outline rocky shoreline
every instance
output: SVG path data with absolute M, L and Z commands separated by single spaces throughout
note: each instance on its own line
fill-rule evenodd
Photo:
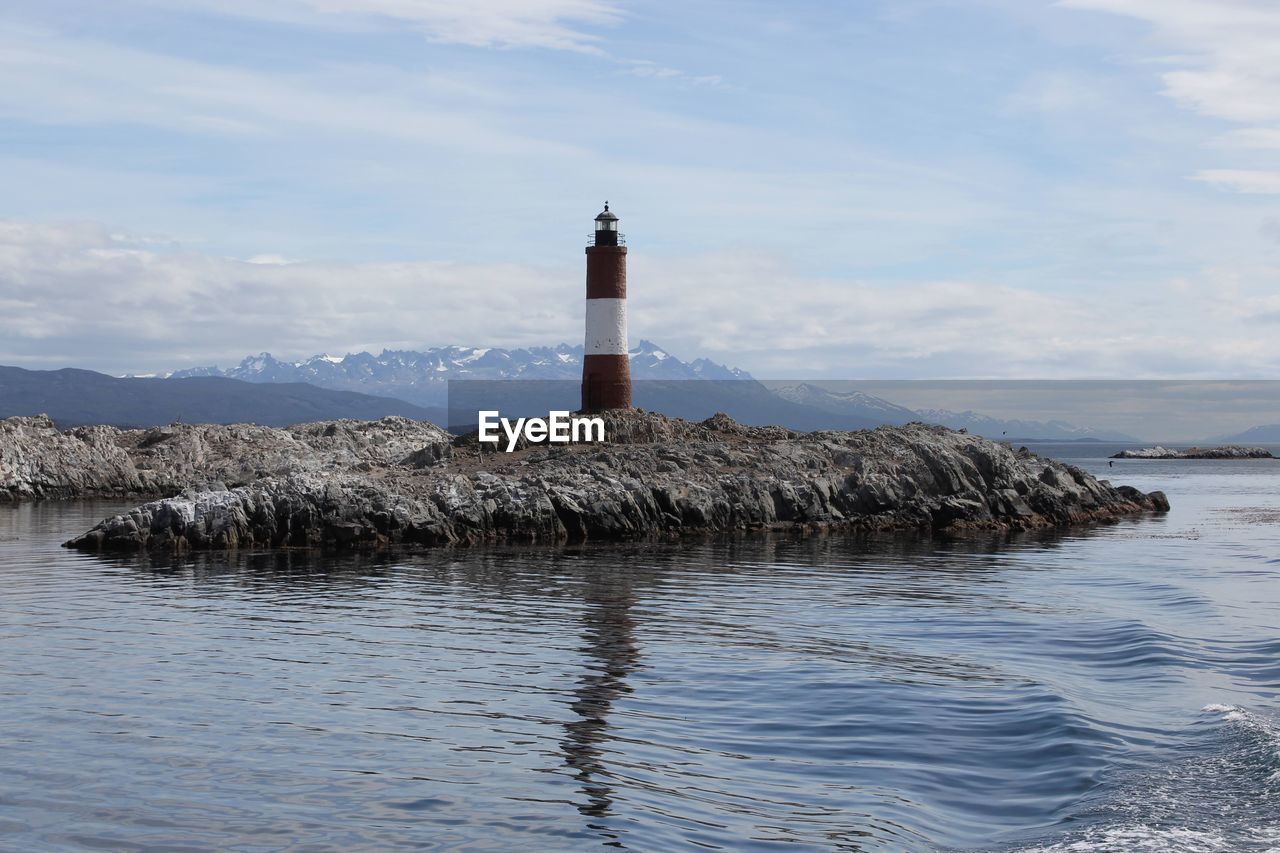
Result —
M 1160 446 L 1135 450 L 1124 450 L 1115 454 L 1110 458 L 1117 459 L 1270 459 L 1275 458 L 1269 450 L 1259 447 L 1247 447 L 1236 445 L 1227 445 L 1214 448 L 1204 448 L 1194 447 L 1181 450 L 1167 448 Z
M 276 547 L 375 548 L 404 544 L 435 546 L 504 542 L 628 541 L 740 530 L 795 529 L 944 531 L 1017 530 L 1102 522 L 1169 508 L 1163 493 L 1111 486 L 1072 466 L 962 432 L 921 424 L 853 432 L 796 433 L 779 427 L 745 427 L 721 415 L 696 424 L 642 411 L 606 414 L 606 444 L 522 447 L 510 455 L 479 446 L 474 436 L 455 438 L 435 426 L 394 417 L 375 422 L 337 421 L 277 429 L 253 426 L 177 425 L 145 431 L 89 427 L 60 432 L 44 417 L 0 420 L 0 499 L 164 496 L 106 520 L 66 544 L 81 550 L 170 551 Z

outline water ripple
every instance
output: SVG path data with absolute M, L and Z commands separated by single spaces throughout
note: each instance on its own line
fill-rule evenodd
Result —
M 1235 495 L 1216 472 L 1204 483 L 1180 468 L 1170 517 L 1086 531 L 952 541 L 862 538 L 766 539 L 555 552 L 533 549 L 332 557 L 291 552 L 173 559 L 83 557 L 56 544 L 116 508 L 101 504 L 1 508 L 0 691 L 0 847 L 19 849 L 118 848 L 354 849 L 396 846 L 567 849 L 609 845 L 647 849 L 709 848 L 1131 850 L 1265 849 L 1278 843 L 1280 764 L 1274 698 L 1280 679 L 1280 585 L 1275 584 L 1276 531 L 1230 506 L 1265 507 L 1259 482 Z

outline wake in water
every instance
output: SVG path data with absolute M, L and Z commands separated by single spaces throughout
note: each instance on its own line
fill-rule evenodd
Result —
M 1216 510 L 1280 500 L 1280 469 L 1270 462 L 1264 475 L 1197 475 L 1179 467 L 1175 508 L 1166 519 L 1005 541 L 821 538 L 571 550 L 509 549 L 322 557 L 297 551 L 166 561 L 82 557 L 58 543 L 119 507 L 41 504 L 0 513 L 0 573 L 6 585 L 0 600 L 0 741 L 0 848 L 352 847 L 469 846 L 562 850 L 608 845 L 637 849 L 767 849 L 1162 851 L 1280 850 L 1280 637 L 1280 529 Z M 1169 475 L 1154 472 L 1145 485 L 1157 489 Z
M 1205 853 L 1209 851 L 1280 851 L 1280 726 L 1274 721 L 1236 705 L 1212 704 L 1202 709 L 1208 718 L 1196 727 L 1210 726 L 1204 733 L 1205 746 L 1189 747 L 1198 754 L 1174 761 L 1161 769 L 1133 775 L 1102 795 L 1101 801 L 1072 820 L 1090 825 L 1063 838 L 1018 849 L 1043 853 L 1066 851 L 1161 851 Z

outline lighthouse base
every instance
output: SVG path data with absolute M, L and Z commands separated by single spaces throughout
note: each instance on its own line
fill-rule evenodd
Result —
M 606 410 L 631 408 L 631 382 L 628 355 L 587 354 L 584 358 L 582 389 L 582 412 L 597 412 Z

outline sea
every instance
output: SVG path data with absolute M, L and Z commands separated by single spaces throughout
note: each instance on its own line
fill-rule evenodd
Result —
M 114 501 L 0 506 L 0 850 L 119 850 L 699 850 L 1280 851 L 1280 461 L 1106 460 L 1120 446 L 1080 443 L 1031 447 L 1114 481 L 1169 494 L 1171 513 L 1085 529 L 966 539 L 755 536 L 646 546 L 481 549 L 374 555 L 273 552 L 184 558 L 102 557 L 69 552 L 60 543 L 126 506 Z

